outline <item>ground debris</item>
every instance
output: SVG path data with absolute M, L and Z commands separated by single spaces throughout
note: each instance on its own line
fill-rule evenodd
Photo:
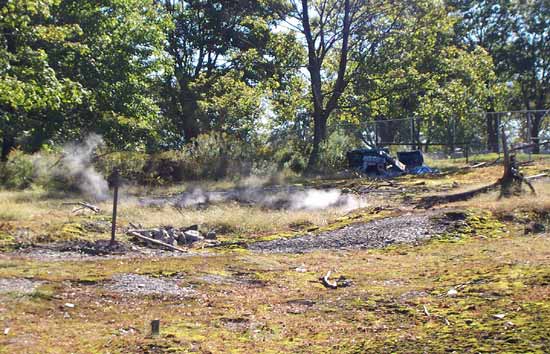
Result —
M 188 227 L 176 228 L 172 226 L 163 226 L 156 228 L 147 228 L 137 227 L 132 223 L 133 228 L 127 230 L 126 233 L 130 236 L 134 237 L 133 241 L 148 247 L 161 247 L 183 252 L 187 251 L 176 246 L 182 245 L 189 246 L 197 242 L 211 242 L 216 236 L 210 232 L 208 235 L 209 239 L 205 240 L 200 231 L 198 225 L 193 225 Z
M 67 203 L 62 203 L 62 205 L 73 205 L 77 207 L 71 211 L 74 213 L 87 209 L 92 211 L 97 214 L 101 212 L 100 208 L 94 205 L 90 204 L 86 202 L 65 202 Z

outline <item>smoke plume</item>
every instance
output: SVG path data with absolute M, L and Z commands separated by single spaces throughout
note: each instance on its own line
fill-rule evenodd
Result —
M 61 161 L 63 172 L 73 179 L 77 181 L 78 187 L 82 193 L 99 201 L 108 199 L 108 184 L 106 180 L 94 167 L 92 163 L 93 151 L 104 144 L 102 137 L 96 134 L 91 134 L 81 143 L 71 143 L 64 146 L 63 151 L 63 157 Z
M 153 205 L 157 206 L 168 205 L 185 208 L 187 207 L 206 206 L 210 204 L 230 202 L 237 202 L 244 205 L 255 205 L 271 209 L 308 210 L 320 210 L 330 208 L 337 208 L 347 210 L 352 210 L 366 206 L 366 201 L 354 195 L 342 193 L 339 189 L 320 189 L 291 186 L 275 186 L 273 187 L 243 187 L 220 191 L 206 191 L 200 188 L 193 188 L 176 196 L 171 197 L 141 198 L 141 205 Z

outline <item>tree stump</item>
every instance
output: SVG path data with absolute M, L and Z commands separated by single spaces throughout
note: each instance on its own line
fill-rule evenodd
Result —
M 517 162 L 515 154 L 510 154 L 507 142 L 507 138 L 505 132 L 504 127 L 502 127 L 502 134 L 504 162 L 504 170 L 502 178 L 500 180 L 500 184 L 501 190 L 500 197 L 507 197 L 521 194 L 521 188 L 523 183 L 527 184 L 533 194 L 537 194 L 533 186 L 523 175 L 520 171 Z

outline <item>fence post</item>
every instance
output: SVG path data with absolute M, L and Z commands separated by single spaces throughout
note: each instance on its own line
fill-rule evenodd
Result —
M 415 130 L 414 117 L 411 117 L 410 120 L 410 131 L 411 137 L 410 135 L 411 143 L 411 150 L 415 150 Z

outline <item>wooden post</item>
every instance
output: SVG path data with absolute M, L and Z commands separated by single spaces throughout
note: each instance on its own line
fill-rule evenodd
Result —
M 158 319 L 156 319 L 151 321 L 151 335 L 154 336 L 158 336 L 160 333 L 160 320 Z
M 118 169 L 114 169 L 112 177 L 112 181 L 114 189 L 113 198 L 113 204 L 112 221 L 111 236 L 110 245 L 114 245 L 115 241 L 116 228 L 117 210 L 118 199 L 119 177 L 119 173 Z

